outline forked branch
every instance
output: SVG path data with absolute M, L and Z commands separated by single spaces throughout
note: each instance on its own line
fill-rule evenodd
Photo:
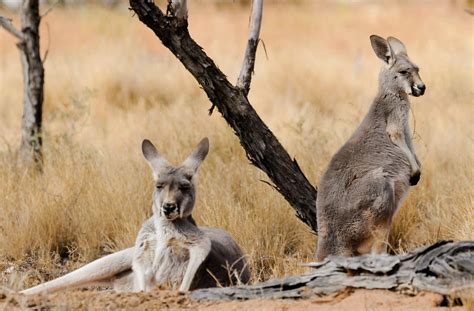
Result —
M 219 111 L 238 137 L 251 163 L 266 173 L 277 189 L 291 205 L 295 209 L 297 216 L 315 232 L 317 228 L 315 203 L 317 192 L 315 188 L 308 180 L 295 160 L 293 160 L 258 115 L 247 99 L 246 93 L 238 87 L 234 86 L 229 82 L 224 74 L 206 54 L 200 46 L 191 38 L 187 28 L 187 21 L 178 18 L 176 12 L 170 12 L 165 15 L 158 7 L 146 0 L 130 0 L 131 9 L 136 13 L 140 20 L 154 32 L 165 46 L 174 54 L 194 77 L 206 93 L 212 104 L 216 106 Z M 167 10 L 173 10 L 173 6 L 169 5 Z

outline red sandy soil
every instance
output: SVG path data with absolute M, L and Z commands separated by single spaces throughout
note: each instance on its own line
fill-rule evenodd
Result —
M 328 296 L 301 300 L 268 300 L 258 299 L 246 301 L 203 301 L 199 302 L 191 300 L 188 296 L 175 292 L 158 289 L 149 293 L 115 293 L 107 291 L 89 290 L 75 290 L 46 295 L 40 295 L 27 298 L 25 296 L 14 293 L 0 292 L 0 309 L 7 310 L 32 309 L 73 310 L 154 310 L 163 309 L 180 310 L 184 309 L 213 311 L 222 310 L 228 311 L 233 310 L 299 310 L 303 311 L 316 310 L 320 311 L 331 310 L 391 310 L 395 311 L 434 310 L 467 310 L 462 307 L 454 307 L 446 308 L 440 307 L 443 297 L 437 294 L 424 292 L 411 296 L 390 291 L 382 290 L 348 290 Z

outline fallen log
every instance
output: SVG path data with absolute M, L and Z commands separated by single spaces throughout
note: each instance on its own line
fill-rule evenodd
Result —
M 192 292 L 191 298 L 197 300 L 242 300 L 260 298 L 308 298 L 314 296 L 322 296 L 341 291 L 348 288 L 383 289 L 414 293 L 418 291 L 429 291 L 445 295 L 453 295 L 461 293 L 468 293 L 474 296 L 474 241 L 463 241 L 459 242 L 447 241 L 439 241 L 432 245 L 419 248 L 407 254 L 394 256 L 386 255 L 365 255 L 357 257 L 329 257 L 322 262 L 309 263 L 305 265 L 314 270 L 302 275 L 285 277 L 251 285 L 233 287 L 201 289 Z

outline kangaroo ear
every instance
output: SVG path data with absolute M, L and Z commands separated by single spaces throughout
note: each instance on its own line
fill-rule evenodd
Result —
M 387 64 L 391 64 L 393 61 L 393 55 L 389 45 L 387 41 L 383 38 L 379 36 L 375 35 L 371 35 L 370 38 L 371 44 L 374 51 L 378 58 L 379 58 Z
M 404 45 L 400 40 L 394 37 L 388 37 L 387 40 L 388 44 L 394 55 L 401 55 L 399 54 L 407 55 L 406 47 Z
M 152 169 L 154 178 L 155 180 L 158 178 L 159 174 L 165 167 L 169 166 L 169 165 L 165 158 L 162 156 L 160 154 L 152 143 L 147 139 L 145 139 L 142 143 L 142 152 L 145 158 Z
M 200 165 L 207 155 L 209 150 L 209 141 L 207 137 L 203 138 L 194 151 L 183 163 L 182 166 L 186 167 L 190 169 L 195 173 L 196 173 Z

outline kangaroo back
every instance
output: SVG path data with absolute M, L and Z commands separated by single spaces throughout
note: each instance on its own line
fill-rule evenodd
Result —
M 192 289 L 199 288 L 206 288 L 220 286 L 229 286 L 248 283 L 250 279 L 250 271 L 245 257 L 241 249 L 229 233 L 221 229 L 215 228 L 200 228 L 203 232 L 211 241 L 211 249 L 207 257 L 197 272 L 193 281 Z

